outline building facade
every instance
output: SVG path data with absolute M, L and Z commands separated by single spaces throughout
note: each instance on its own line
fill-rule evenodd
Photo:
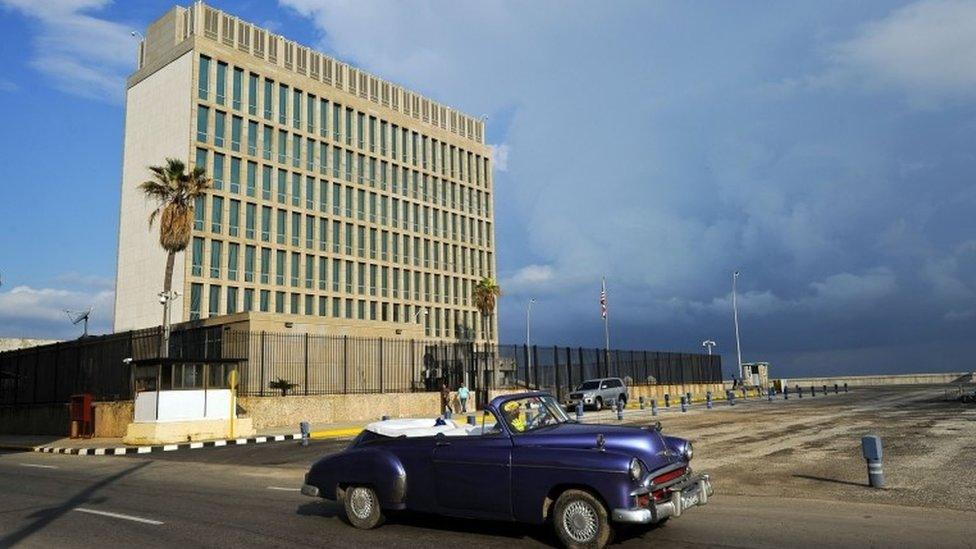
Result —
M 196 204 L 191 245 L 177 257 L 173 288 L 182 293 L 173 311 L 174 323 L 245 312 L 304 316 L 349 335 L 387 325 L 399 335 L 404 325 L 421 325 L 424 338 L 496 342 L 497 316 L 482 317 L 471 295 L 480 278 L 495 276 L 491 154 L 486 142 L 483 122 L 198 2 L 187 8 L 175 7 L 149 27 L 140 45 L 138 69 L 127 81 L 126 110 L 115 312 L 115 331 L 160 325 L 160 294 L 166 256 L 158 244 L 158 227 L 150 229 L 146 223 L 151 206 L 137 187 L 150 176 L 147 167 L 174 157 L 205 168 L 214 185 L 207 197 Z

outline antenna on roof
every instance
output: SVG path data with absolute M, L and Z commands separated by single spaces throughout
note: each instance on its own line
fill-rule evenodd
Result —
M 93 307 L 92 305 L 86 310 L 81 312 L 68 310 L 64 311 L 73 325 L 76 325 L 84 321 L 84 331 L 81 337 L 82 338 L 88 337 L 88 324 Z

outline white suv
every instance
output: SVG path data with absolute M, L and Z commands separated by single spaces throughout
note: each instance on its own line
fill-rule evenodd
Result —
M 567 405 L 572 409 L 581 401 L 585 407 L 591 407 L 598 411 L 620 400 L 625 406 L 628 398 L 628 390 L 621 378 L 600 378 L 585 381 L 569 394 Z

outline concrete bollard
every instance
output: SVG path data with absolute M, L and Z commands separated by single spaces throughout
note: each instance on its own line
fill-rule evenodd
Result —
M 665 394 L 664 396 L 666 409 L 670 407 L 670 396 L 669 394 Z
M 576 417 L 577 421 L 581 421 L 583 417 L 584 407 L 582 402 L 578 402 L 576 406 Z
M 309 442 L 310 430 L 310 426 L 308 422 L 304 421 L 300 422 L 301 442 L 301 446 L 308 446 Z
M 768 397 L 768 402 L 772 402 L 774 398 L 774 390 L 771 386 L 767 391 Z
M 381 421 L 388 421 L 390 418 L 390 416 L 386 415 L 382 415 L 381 417 Z
M 688 411 L 687 398 L 683 395 L 681 398 L 680 402 L 681 406 L 681 410 L 683 413 Z
M 477 421 L 475 416 L 473 415 L 468 415 L 467 418 L 467 424 L 470 425 L 475 426 L 477 425 Z
M 640 410 L 644 410 L 645 408 L 645 397 L 643 396 L 639 396 L 639 406 Z
M 815 386 L 811 385 L 810 389 L 811 393 L 811 397 L 816 397 Z
M 656 416 L 658 413 L 658 411 L 656 399 L 651 399 L 651 408 L 652 416 Z
M 828 393 L 827 386 L 825 383 L 822 387 L 822 394 L 826 396 Z
M 861 438 L 862 453 L 867 463 L 869 485 L 874 488 L 884 488 L 884 478 L 882 456 L 882 446 L 880 437 L 876 435 L 868 435 Z
M 848 393 L 848 385 L 845 381 L 844 385 L 844 389 L 845 393 Z
M 617 419 L 619 420 L 623 420 L 624 416 L 624 404 L 622 400 L 617 400 L 616 403 Z
M 734 407 L 735 403 L 735 395 L 734 391 L 729 391 L 727 395 L 729 405 Z
M 798 398 L 802 399 L 803 398 L 803 394 L 802 389 L 798 384 L 796 387 L 796 390 Z
M 711 391 L 707 391 L 706 396 L 706 405 L 707 409 L 712 409 L 713 407 L 712 399 L 712 395 Z
M 788 386 L 784 386 L 783 389 L 783 398 L 784 400 L 788 400 L 789 398 L 789 391 Z
M 834 387 L 835 394 L 838 394 L 839 392 L 839 386 L 835 382 Z
M 686 393 L 686 398 L 688 406 L 690 407 L 692 403 L 692 394 L 689 392 Z

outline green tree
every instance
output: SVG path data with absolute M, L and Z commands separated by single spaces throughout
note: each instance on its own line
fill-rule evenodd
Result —
M 484 277 L 474 286 L 473 293 L 474 303 L 481 313 L 486 326 L 497 305 L 497 300 L 502 294 L 502 290 L 493 277 Z M 486 329 L 486 338 L 488 334 Z
M 138 185 L 146 197 L 156 203 L 156 207 L 151 213 L 148 220 L 150 229 L 159 218 L 159 244 L 168 253 L 164 276 L 163 292 L 167 299 L 164 313 L 163 326 L 167 328 L 169 295 L 171 296 L 173 270 L 176 253 L 186 249 L 190 242 L 195 201 L 205 195 L 210 186 L 210 182 L 203 167 L 196 167 L 189 171 L 183 161 L 173 158 L 167 158 L 164 166 L 149 166 L 152 178 Z

